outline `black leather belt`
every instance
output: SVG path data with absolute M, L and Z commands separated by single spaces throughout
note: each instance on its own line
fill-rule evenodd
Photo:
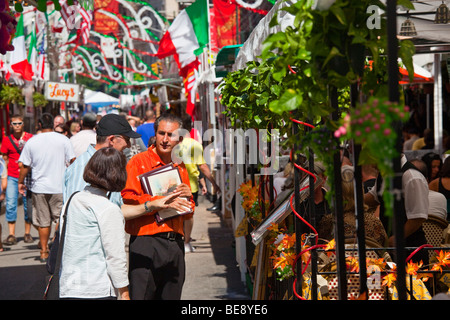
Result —
M 181 234 L 174 232 L 161 232 L 163 233 L 158 233 L 153 235 L 153 236 L 158 237 L 172 241 L 179 240 L 183 240 L 183 236 Z

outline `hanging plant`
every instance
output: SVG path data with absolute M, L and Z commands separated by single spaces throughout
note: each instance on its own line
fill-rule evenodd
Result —
M 367 92 L 387 88 L 387 78 L 380 79 L 380 75 L 385 69 L 385 61 L 384 56 L 387 50 L 386 27 L 386 21 L 382 19 L 379 28 L 368 28 L 366 24 L 371 15 L 367 11 L 368 5 L 377 5 L 380 9 L 385 9 L 385 5 L 379 1 L 366 1 L 353 2 L 338 0 L 334 2 L 328 10 L 313 10 L 314 1 L 300 0 L 290 6 L 280 9 L 288 12 L 295 17 L 293 25 L 288 27 L 283 31 L 269 35 L 263 44 L 262 56 L 263 60 L 274 59 L 277 70 L 273 75 L 276 80 L 282 81 L 283 85 L 279 94 L 280 99 L 270 102 L 270 108 L 274 113 L 290 110 L 300 110 L 304 118 L 298 120 L 309 120 L 313 125 L 320 117 L 331 114 L 328 96 L 328 92 L 330 85 L 339 89 L 347 88 L 354 83 L 369 84 L 373 87 L 364 86 Z M 414 45 L 408 39 L 400 42 L 399 55 L 407 67 L 409 74 L 413 75 L 412 59 Z M 365 68 L 365 56 L 371 56 L 371 69 Z M 414 9 L 410 1 L 402 0 L 400 4 L 408 8 Z M 271 22 L 271 26 L 278 24 L 276 14 Z
M 0 105 L 3 106 L 16 103 L 20 105 L 25 105 L 25 102 L 24 97 L 20 88 L 14 86 L 2 85 L 2 89 L 0 92 Z
M 221 102 L 226 108 L 223 113 L 230 119 L 232 126 L 237 125 L 243 130 L 252 129 L 278 129 L 281 135 L 290 132 L 291 128 L 290 122 L 285 122 L 286 114 L 275 113 L 270 110 L 268 102 L 278 100 L 282 85 L 273 75 L 276 70 L 272 60 L 261 63 L 253 61 L 247 63 L 247 66 L 243 69 L 228 73 L 221 85 Z
M 34 107 L 44 107 L 48 104 L 48 100 L 46 99 L 44 95 L 38 92 L 35 92 L 33 95 L 33 103 Z
M 356 109 L 349 109 L 349 111 L 340 122 L 340 127 L 334 132 L 334 136 L 343 141 L 353 139 L 354 142 L 361 145 L 361 151 L 359 159 L 359 164 L 376 164 L 386 184 L 386 190 L 389 186 L 389 180 L 394 176 L 393 159 L 399 155 L 396 146 L 397 134 L 391 124 L 407 121 L 409 116 L 409 107 L 401 104 L 391 102 L 384 98 L 371 97 L 366 103 L 357 105 Z M 392 215 L 392 207 L 393 195 L 387 192 L 383 192 L 383 198 L 386 202 L 386 215 Z

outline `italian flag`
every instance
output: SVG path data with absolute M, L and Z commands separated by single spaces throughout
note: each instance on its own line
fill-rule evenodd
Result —
M 29 46 L 28 60 L 31 65 L 33 73 L 34 74 L 38 73 L 37 72 L 37 57 L 38 55 L 36 45 L 36 33 L 34 28 L 33 31 L 31 34 L 30 47 Z
M 160 59 L 173 55 L 180 69 L 180 70 L 197 60 L 196 56 L 202 53 L 209 41 L 208 4 L 207 0 L 198 0 L 179 13 L 160 41 L 158 51 L 156 56 Z
M 11 69 L 16 73 L 21 74 L 24 80 L 30 81 L 32 80 L 33 72 L 32 67 L 28 60 L 25 44 L 24 28 L 23 15 L 21 14 L 17 25 L 16 30 L 15 36 L 12 41 L 12 45 L 14 46 L 14 50 L 10 54 L 10 61 Z

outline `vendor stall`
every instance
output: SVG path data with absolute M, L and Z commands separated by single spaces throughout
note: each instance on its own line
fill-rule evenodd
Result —
M 85 89 L 84 94 L 84 103 L 88 112 L 102 112 L 104 109 L 107 114 L 107 110 L 115 108 L 117 109 L 120 106 L 119 99 L 98 91 L 93 91 L 89 89 Z

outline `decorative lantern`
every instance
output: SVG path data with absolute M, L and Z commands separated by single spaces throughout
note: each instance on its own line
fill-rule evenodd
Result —
M 449 22 L 450 18 L 449 8 L 443 2 L 438 8 L 436 12 L 435 19 L 435 23 L 438 24 L 446 24 Z
M 408 37 L 413 37 L 417 36 L 416 28 L 415 27 L 414 23 L 408 18 L 402 23 L 399 35 L 401 36 Z

